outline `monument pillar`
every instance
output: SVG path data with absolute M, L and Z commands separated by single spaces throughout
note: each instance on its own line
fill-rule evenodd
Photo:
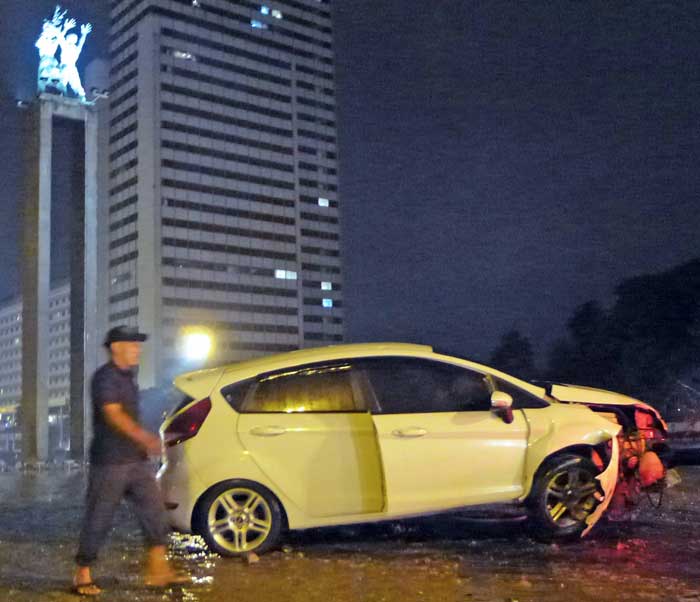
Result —
M 65 119 L 80 123 L 84 129 L 83 192 L 67 204 L 66 210 L 71 212 L 72 236 L 70 267 L 71 304 L 70 315 L 70 439 L 71 457 L 82 462 L 86 457 L 88 440 L 91 435 L 89 380 L 98 363 L 99 345 L 97 331 L 97 117 L 94 108 L 79 100 L 43 93 L 28 113 L 29 123 L 28 149 L 30 156 L 28 180 L 24 202 L 24 250 L 22 272 L 23 323 L 22 344 L 22 389 L 21 412 L 23 461 L 28 462 L 48 460 L 48 438 L 50 317 L 51 219 L 55 119 Z
M 28 175 L 24 203 L 22 287 L 22 397 L 20 406 L 22 441 L 22 457 L 25 462 L 46 461 L 48 453 L 49 348 L 50 237 L 51 229 L 51 176 L 53 117 L 51 107 L 44 103 L 36 103 L 29 111 L 26 137 L 28 162 L 31 171 Z

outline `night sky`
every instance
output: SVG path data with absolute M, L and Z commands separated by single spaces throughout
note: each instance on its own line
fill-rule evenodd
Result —
M 503 332 L 514 326 L 532 338 L 539 353 L 561 334 L 572 309 L 591 298 L 610 303 L 615 285 L 630 276 L 666 269 L 700 255 L 700 172 L 697 167 L 700 156 L 700 2 L 694 1 L 578 2 L 484 2 L 405 0 L 335 0 L 334 11 L 347 340 L 398 340 L 430 343 L 485 360 Z M 3 0 L 0 43 L 3 61 L 0 118 L 2 125 L 0 209 L 0 296 L 16 292 L 19 251 L 18 206 L 19 138 L 14 97 L 31 93 L 36 70 L 35 40 L 43 18 L 51 15 L 54 2 L 39 0 Z M 78 66 L 105 50 L 107 1 L 75 0 L 63 3 L 80 22 L 91 20 L 97 25 Z

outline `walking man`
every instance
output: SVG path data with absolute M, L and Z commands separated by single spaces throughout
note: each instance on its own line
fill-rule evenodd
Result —
M 147 456 L 160 454 L 160 441 L 157 435 L 146 430 L 139 423 L 139 395 L 134 372 L 139 362 L 141 344 L 148 337 L 133 327 L 119 326 L 109 330 L 104 343 L 110 353 L 110 361 L 97 370 L 92 381 L 93 423 L 93 438 L 90 449 L 90 465 L 85 512 L 76 559 L 77 566 L 73 579 L 73 591 L 83 596 L 96 596 L 102 591 L 92 580 L 91 568 L 110 530 L 113 517 L 122 498 L 129 502 L 139 521 L 147 546 L 145 576 L 146 585 L 158 587 L 190 582 L 188 577 L 174 572 L 166 556 L 168 528 L 161 496 Z

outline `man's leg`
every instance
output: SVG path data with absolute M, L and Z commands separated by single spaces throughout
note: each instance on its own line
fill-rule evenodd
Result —
M 99 550 L 104 543 L 111 526 L 114 514 L 124 493 L 126 473 L 122 465 L 92 465 L 90 469 L 86 499 L 86 506 L 76 559 L 77 566 L 73 581 L 75 587 L 79 588 L 82 584 L 83 593 L 95 595 L 101 591 L 96 586 L 88 587 L 84 584 L 92 584 L 90 567 L 96 561 Z
M 126 491 L 126 496 L 136 515 L 142 529 L 147 547 L 146 566 L 146 583 L 150 585 L 163 586 L 173 583 L 182 583 L 191 582 L 189 578 L 177 574 L 172 568 L 166 556 L 169 527 L 166 519 L 161 492 L 157 485 L 151 465 L 147 462 L 133 464 L 129 485 Z

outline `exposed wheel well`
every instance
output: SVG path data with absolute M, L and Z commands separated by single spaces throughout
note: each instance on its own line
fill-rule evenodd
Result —
M 531 496 L 533 487 L 540 475 L 547 470 L 554 460 L 555 459 L 562 455 L 576 455 L 587 459 L 591 459 L 591 453 L 596 450 L 596 446 L 579 444 L 556 450 L 546 457 L 539 465 L 533 477 L 529 492 L 525 501 L 526 505 Z
M 549 542 L 556 540 L 564 541 L 580 537 L 586 526 L 586 522 L 602 500 L 595 491 L 599 489 L 594 476 L 600 471 L 588 453 L 595 447 L 583 445 L 566 448 L 550 455 L 542 464 L 536 475 L 527 500 L 528 523 L 532 537 L 538 540 Z

